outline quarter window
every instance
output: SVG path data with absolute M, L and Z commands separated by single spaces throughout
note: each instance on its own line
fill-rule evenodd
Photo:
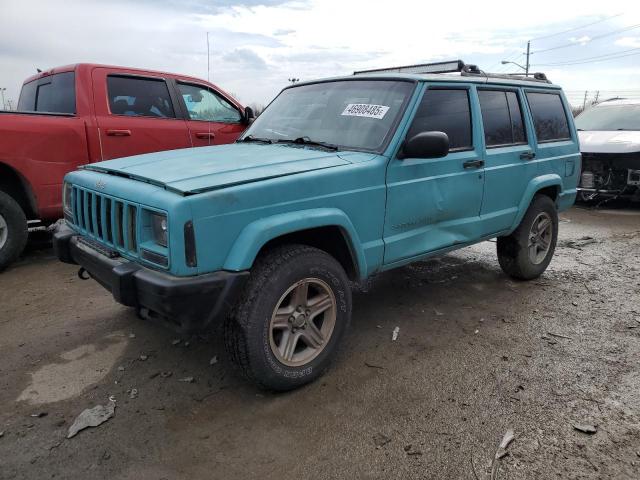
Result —
M 468 90 L 463 89 L 430 89 L 425 92 L 407 137 L 409 138 L 419 133 L 429 131 L 442 131 L 448 135 L 450 144 L 450 150 L 456 150 L 471 149 L 473 144 L 472 140 L 471 119 Z
M 237 108 L 232 105 L 223 98 L 204 87 L 193 85 L 179 83 L 178 88 L 184 100 L 190 120 L 198 120 L 228 123 L 237 123 L 241 121 L 241 115 Z
M 22 89 L 18 104 L 18 110 L 23 111 L 30 111 L 73 114 L 76 113 L 75 86 L 75 76 L 74 72 L 65 72 L 41 78 L 24 85 Z
M 107 81 L 109 108 L 112 114 L 119 115 L 165 118 L 176 118 L 165 80 L 158 79 L 112 76 L 107 76 Z
M 527 92 L 527 97 L 531 111 L 534 125 L 538 141 L 543 142 L 562 140 L 566 140 L 571 138 L 566 114 L 560 94 L 551 93 Z
M 522 114 L 516 93 L 512 91 L 486 90 L 479 90 L 478 93 L 482 115 L 485 141 L 487 147 L 503 146 L 507 145 L 522 144 L 526 142 L 526 138 Z

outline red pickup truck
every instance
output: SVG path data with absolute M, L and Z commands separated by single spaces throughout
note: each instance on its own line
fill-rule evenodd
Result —
M 23 84 L 16 112 L 0 112 L 0 269 L 4 268 L 22 252 L 27 240 L 29 220 L 41 220 L 46 226 L 62 217 L 62 182 L 65 174 L 83 164 L 156 151 L 233 143 L 253 117 L 252 109 L 242 107 L 234 98 L 211 83 L 187 76 L 128 68 L 89 64 L 78 64 L 51 69 L 29 78 Z

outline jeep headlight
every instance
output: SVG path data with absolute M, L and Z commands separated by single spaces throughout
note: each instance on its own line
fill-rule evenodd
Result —
M 167 218 L 166 214 L 159 213 L 155 212 L 150 213 L 151 220 L 153 240 L 158 244 L 166 248 L 167 246 L 168 229 Z
M 63 211 L 69 214 L 73 213 L 72 212 L 72 186 L 69 182 L 64 182 L 63 187 Z

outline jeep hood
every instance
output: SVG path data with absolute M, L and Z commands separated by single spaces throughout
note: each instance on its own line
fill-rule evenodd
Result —
M 122 176 L 150 183 L 185 194 L 193 194 L 240 184 L 345 165 L 372 157 L 376 155 L 356 152 L 328 152 L 324 150 L 284 145 L 244 144 L 232 144 L 217 146 L 193 148 L 167 151 L 122 158 L 91 164 L 83 167 L 90 170 Z
M 627 153 L 640 152 L 640 131 L 579 131 L 580 150 L 584 153 Z

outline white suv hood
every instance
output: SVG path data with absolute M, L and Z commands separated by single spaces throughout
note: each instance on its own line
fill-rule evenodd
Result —
M 640 131 L 579 131 L 580 150 L 584 153 L 631 153 L 640 151 Z

